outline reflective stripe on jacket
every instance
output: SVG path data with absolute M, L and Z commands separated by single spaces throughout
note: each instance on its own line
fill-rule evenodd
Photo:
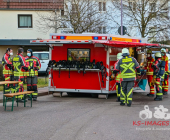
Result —
M 151 57 L 151 59 L 147 59 L 147 66 L 144 68 L 147 70 L 146 75 L 153 75 L 153 70 L 152 65 L 155 60 L 153 60 L 155 59 Z
M 26 63 L 29 68 L 29 71 L 26 72 L 26 75 L 29 76 L 38 76 L 38 71 L 41 67 L 41 64 L 38 58 L 34 56 L 28 57 L 29 56 L 25 57 Z
M 16 55 L 13 59 L 12 63 L 14 67 L 14 76 L 18 76 L 16 77 L 21 76 L 26 76 L 24 73 L 24 71 L 22 67 L 26 67 L 26 65 L 25 58 L 20 54 L 18 55 Z
M 119 71 L 121 72 L 120 76 L 123 80 L 124 81 L 132 81 L 136 79 L 136 71 L 135 71 L 137 68 L 137 74 L 140 74 L 140 67 L 138 63 L 135 58 L 127 56 L 122 58 L 121 58 L 116 65 L 115 70 Z
M 3 57 L 2 58 L 3 71 L 3 75 L 7 74 L 12 75 L 13 74 L 13 70 L 9 70 L 11 69 L 6 65 L 8 64 L 12 64 L 11 59 L 9 54 L 5 53 Z

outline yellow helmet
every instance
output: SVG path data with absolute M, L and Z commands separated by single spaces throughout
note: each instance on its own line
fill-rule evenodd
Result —
M 164 47 L 163 49 L 162 47 L 161 52 L 166 53 L 166 49 Z
M 148 55 L 149 54 L 152 54 L 152 51 L 151 50 L 147 50 Z
M 158 51 L 155 55 L 155 57 L 161 57 L 161 53 L 159 52 Z
M 122 53 L 118 53 L 117 56 L 117 60 L 121 59 L 122 57 Z

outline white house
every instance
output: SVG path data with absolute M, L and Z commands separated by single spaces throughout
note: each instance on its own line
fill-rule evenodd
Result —
M 42 31 L 46 29 L 46 24 L 42 24 L 46 21 L 41 18 L 41 15 L 51 16 L 55 14 L 60 14 L 63 9 L 63 4 L 64 0 L 9 0 L 0 0 L 0 51 L 0 58 L 5 52 L 7 47 L 11 47 L 14 51 L 14 56 L 17 52 L 17 48 L 22 47 L 23 47 L 25 52 L 28 48 L 32 48 L 34 50 L 48 50 L 48 46 L 43 46 L 39 44 L 30 44 L 30 40 L 33 39 L 48 39 L 50 33 L 55 32 L 53 29 L 49 30 L 45 32 Z M 39 46 L 41 47 L 36 47 Z

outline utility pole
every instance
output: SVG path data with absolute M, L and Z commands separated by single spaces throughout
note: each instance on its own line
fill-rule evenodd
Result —
M 121 1 L 121 35 L 123 35 L 123 7 L 122 0 Z

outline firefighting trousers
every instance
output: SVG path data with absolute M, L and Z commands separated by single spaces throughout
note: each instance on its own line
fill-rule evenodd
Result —
M 5 93 L 10 93 L 10 90 L 12 94 L 13 93 L 15 92 L 15 83 L 14 85 L 12 84 L 5 84 Z M 15 76 L 6 74 L 4 75 L 5 81 L 14 81 L 14 77 Z
M 164 92 L 168 92 L 168 88 L 169 84 L 168 80 L 169 79 L 169 75 L 168 74 L 168 79 L 163 79 L 165 80 L 163 81 L 162 82 L 162 91 Z
M 121 90 L 120 101 L 123 103 L 131 104 L 132 102 L 133 89 L 134 85 L 134 81 L 122 81 L 121 84 Z
M 155 92 L 154 85 L 151 85 L 151 81 L 153 80 L 153 75 L 147 75 L 148 82 L 150 89 L 150 94 L 154 94 Z
M 120 94 L 121 90 L 120 83 L 117 82 L 116 84 L 116 88 L 117 98 L 120 99 Z
M 162 85 L 161 78 L 156 78 L 156 84 L 155 82 L 156 86 L 156 98 L 161 98 L 161 100 L 163 96 L 162 89 Z
M 14 81 L 19 81 L 19 84 L 15 84 L 15 88 L 16 92 L 23 92 L 24 90 L 23 84 L 24 80 L 25 79 L 17 76 L 14 76 Z M 18 95 L 20 96 L 16 96 L 16 98 L 21 99 L 23 98 L 23 95 Z
M 28 76 L 27 79 L 27 91 L 34 91 L 34 93 L 32 93 L 32 97 L 35 98 L 37 98 L 38 95 L 37 82 L 38 77 L 37 76 L 33 76 L 33 77 Z

